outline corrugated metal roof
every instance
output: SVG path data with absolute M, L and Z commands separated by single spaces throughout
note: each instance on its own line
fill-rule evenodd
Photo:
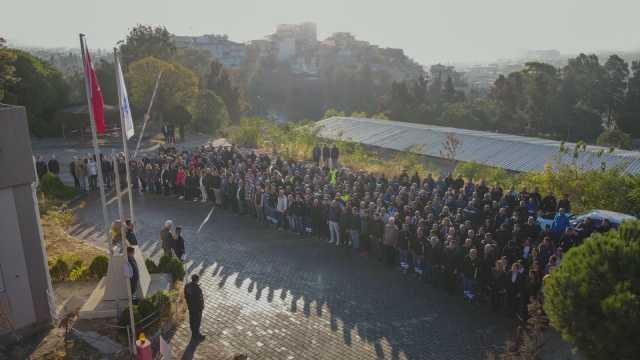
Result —
M 323 127 L 320 133 L 324 138 L 337 139 L 342 132 L 342 138 L 368 145 L 395 150 L 402 150 L 413 144 L 426 144 L 422 154 L 432 157 L 441 158 L 441 153 L 447 134 L 452 133 L 463 142 L 457 152 L 455 160 L 485 162 L 492 167 L 502 167 L 510 171 L 521 172 L 542 170 L 549 157 L 558 156 L 566 163 L 572 162 L 572 151 L 568 154 L 559 153 L 560 142 L 552 140 L 438 126 L 396 122 L 387 120 L 367 119 L 344 117 L 334 117 L 317 122 L 317 125 Z M 627 164 L 626 173 L 640 174 L 640 152 L 615 149 L 611 154 L 608 148 L 588 145 L 586 153 L 595 154 L 604 149 L 604 154 L 600 157 L 581 156 L 578 164 L 587 169 L 600 169 L 603 162 L 610 168 L 619 164 Z M 565 143 L 565 147 L 574 148 L 575 143 Z

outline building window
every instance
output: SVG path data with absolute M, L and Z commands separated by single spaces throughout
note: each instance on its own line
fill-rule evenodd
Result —
M 5 287 L 2 273 L 2 269 L 0 267 L 0 293 L 2 293 L 6 291 Z

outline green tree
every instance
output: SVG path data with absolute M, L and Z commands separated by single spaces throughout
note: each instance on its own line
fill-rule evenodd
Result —
M 146 58 L 151 57 L 167 62 L 173 61 L 178 49 L 169 32 L 164 26 L 158 26 L 154 28 L 149 25 L 138 25 L 133 28 L 127 36 L 125 40 L 118 41 L 119 48 L 121 55 L 121 62 L 124 68 L 128 69 L 131 64 Z
M 613 146 L 621 149 L 628 150 L 632 150 L 632 140 L 630 135 L 623 132 L 619 130 L 612 130 L 602 133 L 597 139 L 597 146 Z
M 63 73 L 66 80 L 70 86 L 70 97 L 69 99 L 70 103 L 87 103 L 86 92 L 86 88 L 84 76 L 83 69 L 76 67 L 68 67 L 64 69 Z M 99 80 L 101 85 L 103 83 Z
M 221 63 L 214 59 L 210 64 L 210 74 L 206 77 L 205 84 L 205 88 L 210 90 L 222 98 L 228 111 L 231 123 L 235 124 L 239 123 L 241 117 L 251 110 L 250 105 L 243 100 L 242 92 L 242 88 L 233 82 L 229 72 Z
M 579 103 L 572 107 L 568 115 L 569 125 L 567 132 L 567 141 L 575 142 L 583 140 L 587 141 L 597 137 L 603 130 L 601 113 L 583 103 Z
M 174 125 L 179 127 L 179 131 L 180 139 L 184 141 L 184 135 L 185 127 L 191 123 L 192 119 L 192 115 L 186 107 L 182 104 L 176 104 L 168 111 L 167 117 L 170 119 L 169 122 Z
M 581 53 L 578 57 L 574 58 L 568 60 L 568 65 L 563 68 L 563 89 L 565 93 L 565 101 L 572 105 L 582 102 L 590 107 L 599 111 L 604 110 L 603 95 L 602 97 L 604 78 L 604 72 L 596 55 L 586 55 Z
M 640 133 L 640 114 L 632 112 L 626 112 L 619 115 L 615 117 L 615 122 L 617 129 L 621 130 L 624 132 L 628 133 L 633 136 Z
M 625 107 L 626 111 L 632 112 L 640 114 L 640 60 L 632 62 L 631 68 L 631 72 L 632 76 L 628 80 L 627 90 L 625 98 Z
M 322 120 L 327 119 L 333 117 L 346 117 L 346 113 L 343 111 L 338 111 L 334 109 L 328 109 L 325 113 L 322 118 Z
M 440 119 L 439 124 L 443 126 L 447 126 L 464 129 L 478 130 L 482 129 L 482 125 L 478 118 L 474 116 L 471 110 L 468 109 L 466 103 L 457 103 L 453 104 L 447 104 L 443 113 Z
M 550 123 L 549 112 L 549 106 L 552 93 L 552 86 L 551 82 L 546 74 L 542 72 L 533 74 L 530 84 L 525 92 L 527 96 L 527 104 L 525 108 L 525 112 L 527 119 L 527 129 L 529 133 L 534 135 L 542 132 L 549 127 Z
M 351 115 L 350 117 L 357 118 L 367 118 L 367 116 L 366 112 L 360 112 L 354 111 Z
M 604 97 L 608 113 L 607 122 L 608 127 L 610 127 L 614 116 L 620 111 L 624 102 L 627 85 L 626 80 L 630 73 L 628 63 L 616 55 L 614 54 L 609 57 L 603 67 L 604 73 Z
M 192 48 L 186 48 L 184 49 L 179 49 L 175 58 L 176 61 L 196 74 L 201 81 L 201 85 L 204 85 L 204 80 L 211 72 L 211 62 L 214 60 L 211 51 L 202 49 Z
M 159 112 L 161 121 L 164 121 L 164 114 L 178 104 L 188 103 L 198 93 L 198 79 L 196 75 L 179 64 L 169 64 L 153 57 L 149 57 L 136 62 L 130 65 L 130 72 L 126 75 L 126 79 L 131 83 L 131 94 L 130 99 L 132 104 L 140 108 L 146 109 L 152 96 L 156 81 L 159 72 L 162 71 L 162 76 L 158 88 L 154 102 L 154 108 Z
M 429 97 L 431 101 L 437 101 L 441 100 L 442 96 L 442 88 L 441 77 L 439 73 L 433 80 L 429 88 Z
M 442 93 L 442 97 L 443 101 L 448 103 L 452 103 L 456 101 L 456 94 L 451 76 L 448 76 Z
M 386 120 L 389 120 L 389 118 L 383 113 L 379 113 L 374 115 L 371 117 L 374 119 Z
M 8 49 L 5 45 L 5 39 L 0 36 L 0 100 L 2 100 L 4 93 L 4 87 L 16 83 L 20 79 L 14 75 L 15 71 L 14 65 L 17 58 L 16 54 Z
M 556 78 L 560 72 L 552 65 L 547 63 L 537 62 L 526 62 L 525 65 L 525 69 L 523 70 L 525 74 L 543 74 L 549 78 Z
M 42 60 L 26 52 L 20 50 L 10 49 L 16 59 L 14 64 L 15 68 L 14 76 L 21 80 L 5 87 L 4 101 L 16 105 L 24 106 L 27 110 L 27 116 L 31 134 L 37 136 L 50 136 L 48 122 L 53 116 L 56 111 L 68 105 L 70 92 L 70 87 L 60 70 L 48 61 Z
M 506 79 L 499 77 L 494 84 L 495 89 L 492 93 L 495 100 L 495 115 L 492 121 L 493 127 L 497 130 L 504 133 L 519 133 L 524 127 L 524 118 L 519 108 L 523 91 L 522 78 L 519 73 L 511 73 Z
M 553 326 L 561 332 L 564 338 L 568 340 L 585 359 L 634 359 L 640 351 L 640 325 L 640 264 L 640 224 L 636 221 L 621 224 L 620 231 L 611 231 L 604 235 L 598 234 L 566 253 L 561 266 L 553 270 L 544 289 L 545 301 L 544 306 Z
M 209 134 L 218 134 L 225 129 L 229 122 L 229 115 L 227 111 L 226 106 L 222 99 L 212 91 L 205 89 L 201 89 L 195 99 L 192 126 L 195 131 L 203 132 Z
M 118 94 L 117 83 L 113 80 L 117 78 L 116 77 L 115 67 L 115 63 L 111 63 L 102 59 L 95 64 L 95 70 L 103 97 L 104 103 L 111 105 L 118 105 Z M 86 94 L 85 97 L 86 100 Z

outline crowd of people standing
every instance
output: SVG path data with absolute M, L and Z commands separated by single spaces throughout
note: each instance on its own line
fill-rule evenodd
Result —
M 441 176 L 400 173 L 389 177 L 363 170 L 351 171 L 338 168 L 340 152 L 336 145 L 315 146 L 312 153 L 313 162 L 308 163 L 279 155 L 240 150 L 233 145 L 228 147 L 205 145 L 191 149 L 165 144 L 149 156 L 143 153 L 140 159 L 128 158 L 130 173 L 127 177 L 124 154 L 100 158 L 104 176 L 103 184 L 109 187 L 115 166 L 122 177 L 120 183 L 126 188 L 128 180 L 135 192 L 177 197 L 182 200 L 206 202 L 227 210 L 254 217 L 263 224 L 304 237 L 320 239 L 414 276 L 417 280 L 454 294 L 461 292 L 465 301 L 476 301 L 478 297 L 490 301 L 492 310 L 506 309 L 508 315 L 526 317 L 526 304 L 532 299 L 544 301 L 541 291 L 545 278 L 562 263 L 563 255 L 595 232 L 609 230 L 595 227 L 588 219 L 577 227 L 578 232 L 574 234 L 565 212 L 571 210 L 571 203 L 564 194 L 559 201 L 549 190 L 544 197 L 536 187 L 530 193 L 526 186 L 517 191 L 513 185 L 507 189 L 497 182 L 489 188 L 485 180 L 464 179 L 451 173 Z M 83 160 L 73 157 L 69 170 L 77 186 L 85 190 L 88 179 L 90 190 L 97 187 L 96 159 L 87 153 Z M 549 211 L 558 212 L 553 224 L 542 229 L 535 220 L 538 214 Z M 173 236 L 160 233 L 165 253 L 181 252 L 174 247 Z M 171 226 L 168 222 L 163 230 L 170 233 Z

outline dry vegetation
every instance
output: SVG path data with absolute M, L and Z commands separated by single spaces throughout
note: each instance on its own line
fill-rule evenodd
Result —
M 90 263 L 97 255 L 106 255 L 105 251 L 88 244 L 83 240 L 75 237 L 71 235 L 65 236 L 64 231 L 51 219 L 44 215 L 41 220 L 44 239 L 47 256 L 49 259 L 62 257 L 64 255 L 68 253 L 74 253 L 83 258 L 86 263 Z

